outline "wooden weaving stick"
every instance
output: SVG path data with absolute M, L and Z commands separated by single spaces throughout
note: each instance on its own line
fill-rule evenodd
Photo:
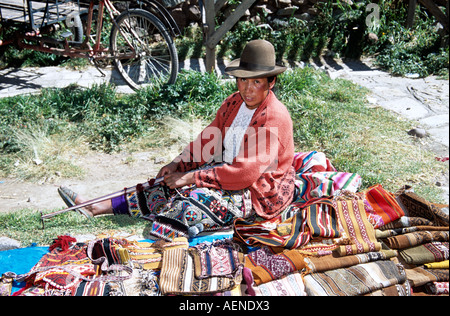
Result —
M 164 180 L 164 177 L 156 179 L 152 179 L 144 183 L 128 188 L 97 198 L 93 199 L 77 205 L 61 210 L 46 214 L 41 214 L 41 220 L 47 219 L 76 209 L 88 206 L 94 204 L 120 196 L 126 194 L 135 192 L 138 190 L 142 190 L 156 186 Z

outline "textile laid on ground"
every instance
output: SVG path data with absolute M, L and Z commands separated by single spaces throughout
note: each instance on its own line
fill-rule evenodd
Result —
M 254 282 L 258 285 L 279 279 L 282 277 L 294 272 L 303 270 L 306 266 L 304 261 L 304 257 L 298 252 L 294 250 L 287 251 L 279 254 L 274 253 L 269 247 L 263 247 L 262 248 L 250 253 L 246 257 L 246 261 L 245 266 L 252 271 Z
M 312 273 L 317 272 L 322 272 L 342 268 L 346 268 L 354 265 L 371 262 L 382 260 L 388 260 L 392 258 L 397 256 L 397 251 L 387 250 L 382 250 L 379 252 L 370 252 L 363 254 L 352 255 L 341 257 L 337 255 L 333 254 L 319 257 L 309 257 L 305 258 L 305 262 L 306 262 L 309 269 Z
M 331 270 L 326 272 L 310 274 L 304 277 L 307 294 L 310 296 L 349 296 L 364 295 L 391 286 L 407 284 L 406 274 L 401 266 L 391 261 L 377 261 L 375 262 L 361 264 L 346 268 Z
M 198 278 L 195 275 L 195 271 L 199 269 L 196 265 L 194 258 L 187 247 L 173 249 L 165 249 L 163 253 L 163 263 L 160 276 L 160 290 L 163 295 L 172 294 L 187 295 L 214 294 L 220 292 L 228 291 L 240 285 L 242 278 L 241 270 L 237 268 L 235 275 L 219 276 L 214 276 Z M 221 258 L 222 260 L 220 265 L 225 266 L 229 269 L 232 264 L 226 256 Z
M 426 288 L 427 292 L 434 295 L 447 294 L 448 296 L 449 292 L 449 282 L 434 282 L 426 284 Z
M 313 152 L 295 153 L 293 165 L 296 171 L 296 179 L 295 183 L 299 191 L 299 193 L 294 203 L 299 204 L 305 203 L 313 199 L 324 197 L 334 196 L 337 191 L 344 190 L 355 192 L 357 191 L 361 184 L 361 177 L 357 174 L 342 172 L 337 172 L 325 154 L 317 151 L 311 151 Z
M 447 214 L 442 211 L 443 205 L 431 203 L 418 196 L 408 188 L 404 188 L 397 193 L 396 199 L 403 210 L 405 215 L 400 218 L 380 227 L 376 234 L 384 244 L 392 249 L 398 249 L 398 255 L 396 258 L 405 268 L 408 281 L 411 286 L 414 295 L 435 294 L 433 295 L 444 294 L 437 291 L 433 291 L 433 285 L 438 282 L 449 282 L 448 260 L 449 256 L 449 244 L 448 240 L 449 224 L 449 219 Z
M 296 208 L 293 216 L 284 221 L 281 215 L 271 220 L 250 222 L 241 219 L 237 219 L 234 224 L 235 232 L 237 237 L 249 245 L 263 244 L 268 246 L 292 249 L 298 248 L 307 245 L 312 239 L 323 238 L 338 238 L 342 236 L 338 226 L 338 220 L 335 208 L 331 200 L 323 198 L 315 201 L 302 209 Z
M 367 206 L 368 206 L 367 211 L 369 219 L 374 224 L 374 228 L 378 228 L 386 224 L 396 220 L 405 215 L 403 210 L 400 206 L 396 200 L 394 195 L 386 190 L 380 185 L 376 185 L 368 189 L 364 192 Z
M 229 240 L 219 241 L 212 243 L 203 243 L 192 247 L 190 253 L 194 258 L 195 268 L 194 270 L 196 279 L 204 279 L 212 277 L 232 277 L 238 274 L 243 267 L 244 257 L 243 253 L 235 249 L 237 247 Z
M 403 249 L 412 247 L 436 241 L 449 241 L 449 231 L 421 231 L 417 232 L 407 233 L 402 235 L 390 237 L 384 240 L 385 244 L 392 249 Z
M 253 287 L 254 292 L 254 296 L 306 296 L 303 280 L 299 272 L 295 272 L 279 279 L 262 284 L 258 286 Z
M 421 265 L 432 262 L 437 262 L 447 260 L 449 259 L 449 242 L 431 242 L 426 244 L 413 247 L 405 249 L 399 251 L 399 256 L 403 259 L 405 263 L 416 265 Z
M 365 212 L 364 201 L 355 199 L 351 200 L 344 200 L 335 201 L 341 224 L 342 224 L 343 228 L 351 240 L 351 245 L 340 246 L 337 250 L 340 255 L 351 255 L 369 252 L 373 252 L 381 250 L 381 243 L 377 241 L 374 228 L 369 222 Z

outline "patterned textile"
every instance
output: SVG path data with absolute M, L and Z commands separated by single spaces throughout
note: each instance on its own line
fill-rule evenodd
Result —
M 351 244 L 337 247 L 337 252 L 341 255 L 351 255 L 369 252 L 375 252 L 381 250 L 381 244 L 377 241 L 374 228 L 368 220 L 366 214 L 363 200 L 351 199 L 353 200 L 334 200 L 335 206 L 337 211 L 340 223 L 349 238 L 350 238 Z
M 253 287 L 256 296 L 306 296 L 303 280 L 299 272 L 295 272 L 283 277 L 280 279 L 272 281 Z
M 157 215 L 153 223 L 151 234 L 157 237 L 170 241 L 178 237 L 188 237 L 193 238 L 199 233 L 205 231 L 212 231 L 225 228 L 230 227 L 236 217 L 243 218 L 248 217 L 251 213 L 251 199 L 249 190 L 227 191 L 215 189 L 201 188 L 195 186 L 192 186 L 181 189 L 171 200 L 168 209 Z
M 185 238 L 176 238 L 172 242 L 158 241 L 154 243 L 146 242 L 130 242 L 123 246 L 129 252 L 130 261 L 134 267 L 140 267 L 144 269 L 150 270 L 160 270 L 162 266 L 162 254 L 164 249 L 173 248 L 184 247 L 188 244 Z
M 395 199 L 393 194 L 385 190 L 382 186 L 378 184 L 369 188 L 365 192 L 365 198 L 367 202 L 371 207 L 371 211 L 367 214 L 370 219 L 372 219 L 375 224 L 374 228 L 378 228 L 391 222 L 396 220 L 405 215 L 402 209 Z
M 450 294 L 449 293 L 449 282 L 431 282 L 433 283 L 429 283 L 425 286 L 427 293 L 434 295 Z
M 449 231 L 420 231 L 416 232 L 408 233 L 402 235 L 390 237 L 382 241 L 390 248 L 393 249 L 403 249 L 408 248 L 426 243 L 429 243 L 435 241 L 449 241 Z
M 337 190 L 347 190 L 355 193 L 361 184 L 361 177 L 357 174 L 341 172 L 337 172 L 330 162 L 323 153 L 312 151 L 313 152 L 301 153 L 296 153 L 294 157 L 293 165 L 296 171 L 296 179 L 295 183 L 299 191 L 297 198 L 294 203 L 298 204 L 305 203 L 309 200 L 334 195 Z
M 304 277 L 306 291 L 309 296 L 349 296 L 364 295 L 394 285 L 406 283 L 406 275 L 401 265 L 398 265 L 391 261 L 377 261 L 374 262 L 356 265 L 348 268 L 332 270 L 326 272 L 309 274 Z
M 430 282 L 449 282 L 449 269 L 425 269 L 421 267 L 418 267 L 410 269 L 406 269 L 407 278 L 412 287 L 419 287 L 426 284 Z
M 432 242 L 421 245 L 405 249 L 399 251 L 399 256 L 403 259 L 405 263 L 409 264 L 418 265 L 422 265 L 428 263 L 444 261 L 449 259 L 449 242 Z
M 444 205 L 440 204 L 432 203 L 412 192 L 406 188 L 401 190 L 398 194 L 397 200 L 402 208 L 403 208 L 406 216 L 413 217 L 419 217 L 424 218 L 431 221 L 437 226 L 449 226 L 449 214 L 442 211 L 442 207 L 448 207 L 448 205 Z
M 64 252 L 60 252 L 57 248 L 43 256 L 35 266 L 31 270 L 28 274 L 27 280 L 35 285 L 42 284 L 47 284 L 57 289 L 68 289 L 74 286 L 81 280 L 80 276 L 87 277 L 96 275 L 96 270 L 94 265 L 88 257 L 86 252 L 86 248 L 74 245 L 73 247 Z
M 404 216 L 399 219 L 381 227 L 379 229 L 383 231 L 385 230 L 403 228 L 413 227 L 426 226 L 438 226 L 431 221 L 427 219 L 419 217 L 416 217 Z
M 242 274 L 238 274 L 235 278 L 221 277 L 213 277 L 202 279 L 197 279 L 195 276 L 195 262 L 187 247 L 172 249 L 165 249 L 163 253 L 163 262 L 160 275 L 160 290 L 163 295 L 171 294 L 184 295 L 196 295 L 213 294 L 230 290 L 239 285 L 242 279 Z
M 407 281 L 402 284 L 398 284 L 390 286 L 364 295 L 365 296 L 387 296 L 391 297 L 400 296 L 411 296 L 412 292 L 411 286 L 410 285 L 408 281 Z
M 293 161 L 293 166 L 297 174 L 298 173 L 306 173 L 327 172 L 332 172 L 336 171 L 335 167 L 331 163 L 324 153 L 319 152 L 315 151 L 309 152 L 303 152 L 295 153 Z
M 305 257 L 305 261 L 310 272 L 314 273 L 350 267 L 354 265 L 382 260 L 387 260 L 397 256 L 397 251 L 387 250 L 382 250 L 379 252 L 371 252 L 363 254 L 353 255 L 341 257 L 337 257 L 334 255 L 329 255 L 318 257 Z
M 294 202 L 297 203 L 306 202 L 312 199 L 330 196 L 334 196 L 336 191 L 343 190 L 347 190 L 355 193 L 361 184 L 361 177 L 357 174 L 342 172 L 317 172 L 315 173 L 309 173 L 297 174 L 295 183 L 299 190 L 299 195 Z
M 330 199 L 323 198 L 315 201 L 302 209 L 298 209 L 294 215 L 283 222 L 281 215 L 271 220 L 258 222 L 250 222 L 240 219 L 236 220 L 234 226 L 235 232 L 237 237 L 249 245 L 254 245 L 261 244 L 269 246 L 293 249 L 301 247 L 307 244 L 311 239 L 320 238 L 337 238 L 341 237 L 341 233 L 335 208 Z
M 263 247 L 246 255 L 245 267 L 251 269 L 255 283 L 258 285 L 279 279 L 284 276 L 293 272 L 302 270 L 306 267 L 304 258 L 300 253 L 295 250 L 292 250 L 279 254 L 274 253 L 269 247 Z
M 155 216 L 159 214 L 165 210 L 170 194 L 175 192 L 163 186 L 159 185 L 148 189 L 144 190 L 137 188 L 137 191 L 126 196 L 126 200 L 128 208 L 128 212 L 130 216 L 137 217 L 145 217 L 146 219 L 153 220 Z
M 448 227 L 426 226 L 412 226 L 414 227 L 409 227 L 390 229 L 384 230 L 382 231 L 377 229 L 376 232 L 376 237 L 379 239 L 384 239 L 390 237 L 406 234 L 421 231 L 447 231 L 448 233 Z
M 75 289 L 74 288 L 73 296 L 109 296 L 110 291 L 110 287 L 109 283 L 104 282 L 92 281 L 94 282 L 81 281 Z
M 198 279 L 204 279 L 210 277 L 229 277 L 233 278 L 238 272 L 239 274 L 244 265 L 244 255 L 236 250 L 231 240 L 226 239 L 224 240 L 220 240 L 213 243 L 202 243 L 195 246 L 190 249 L 190 252 L 194 259 L 195 267 L 195 277 Z

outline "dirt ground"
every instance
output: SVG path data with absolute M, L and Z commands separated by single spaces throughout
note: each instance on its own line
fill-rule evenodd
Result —
M 129 187 L 144 182 L 149 178 L 154 177 L 162 166 L 166 163 L 162 158 L 156 158 L 153 152 L 144 152 L 132 154 L 125 153 L 111 154 L 99 153 L 97 152 L 82 156 L 77 157 L 77 164 L 84 167 L 86 175 L 83 180 L 57 178 L 48 183 L 41 184 L 35 183 L 23 182 L 16 179 L 0 179 L 0 212 L 27 209 L 46 211 L 65 207 L 65 205 L 57 193 L 57 188 L 61 185 L 66 186 L 89 199 L 98 197 L 107 194 L 121 190 L 125 187 Z

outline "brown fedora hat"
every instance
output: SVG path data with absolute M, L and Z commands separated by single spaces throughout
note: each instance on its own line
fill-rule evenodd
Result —
M 240 58 L 233 61 L 224 69 L 226 74 L 239 78 L 262 78 L 274 76 L 283 73 L 286 69 L 286 67 L 276 65 L 276 59 L 274 46 L 270 42 L 263 40 L 254 40 L 247 43 Z

